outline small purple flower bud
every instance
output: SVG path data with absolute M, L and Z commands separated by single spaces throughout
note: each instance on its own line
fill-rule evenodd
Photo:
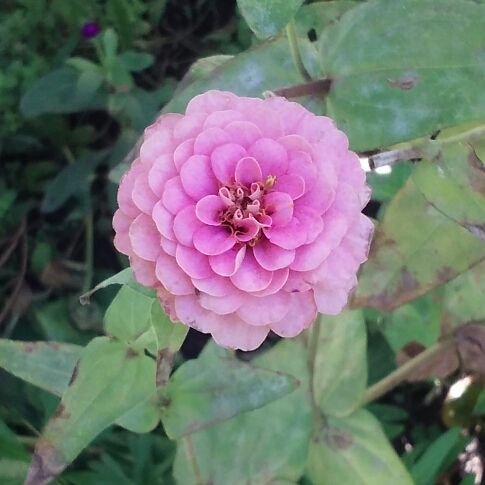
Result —
M 98 24 L 95 22 L 88 22 L 83 25 L 82 30 L 82 36 L 88 39 L 95 37 L 100 32 L 100 28 Z

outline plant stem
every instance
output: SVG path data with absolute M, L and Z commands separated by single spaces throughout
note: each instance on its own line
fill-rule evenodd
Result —
M 297 37 L 293 21 L 290 21 L 286 27 L 286 32 L 288 40 L 291 55 L 296 68 L 301 75 L 305 81 L 310 82 L 313 80 L 304 65 L 301 56 L 300 51 L 298 46 Z
M 309 384 L 309 389 L 312 400 L 312 402 L 315 402 L 314 389 L 314 376 L 315 360 L 318 347 L 318 343 L 320 330 L 322 317 L 324 317 L 320 313 L 317 318 L 313 324 L 310 328 L 308 335 L 308 365 L 310 377 Z
M 86 231 L 85 240 L 85 271 L 83 287 L 83 294 L 88 292 L 91 288 L 92 284 L 93 272 L 93 249 L 94 241 L 93 218 L 93 214 L 91 209 L 85 217 L 85 233 Z
M 188 435 L 182 438 L 189 463 L 191 467 L 195 479 L 196 485 L 205 485 L 201 472 L 196 459 L 194 445 L 191 437 L 192 436 Z
M 380 381 L 368 388 L 365 392 L 361 406 L 364 406 L 384 395 L 402 382 L 414 371 L 424 365 L 430 362 L 442 352 L 454 344 L 454 334 L 450 334 L 439 341 L 410 360 Z

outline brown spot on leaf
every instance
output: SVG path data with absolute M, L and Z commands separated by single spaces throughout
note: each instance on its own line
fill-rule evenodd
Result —
M 126 352 L 125 357 L 126 359 L 130 359 L 138 356 L 138 355 L 132 348 L 128 348 Z
M 470 373 L 476 372 L 481 374 L 485 374 L 485 325 L 477 322 L 470 322 L 458 328 L 455 332 L 455 342 L 458 347 L 458 351 L 460 355 L 462 364 L 462 371 Z
M 60 403 L 58 407 L 52 418 L 53 419 L 57 419 L 55 418 L 62 419 L 66 419 L 70 417 L 70 413 L 66 412 L 64 404 Z
M 347 450 L 351 446 L 353 442 L 353 438 L 352 434 L 344 430 L 331 426 L 324 429 L 324 439 L 328 446 L 334 450 Z
M 164 348 L 159 350 L 157 354 L 156 384 L 157 389 L 164 387 L 167 383 L 169 379 L 171 371 L 172 370 L 176 354 L 176 352 L 171 352 L 168 348 Z
M 69 382 L 68 386 L 71 386 L 75 380 L 77 378 L 79 369 L 78 368 L 79 364 L 75 364 L 77 365 L 75 366 Z
M 483 241 L 485 241 L 485 225 L 477 224 L 471 224 L 463 223 L 462 226 L 473 234 L 477 237 Z
M 398 80 L 388 78 L 387 81 L 388 82 L 390 86 L 398 88 L 402 90 L 409 90 L 413 88 L 419 79 L 419 77 L 417 76 L 411 76 L 409 77 L 404 79 Z
M 470 147 L 469 152 L 467 158 L 467 176 L 470 186 L 474 191 L 479 193 L 485 196 L 485 167 L 483 163 L 477 155 L 473 148 Z
M 23 342 L 21 345 L 23 351 L 24 351 L 27 353 L 31 353 L 38 349 L 39 346 L 38 343 L 34 342 Z
M 24 485 L 46 485 L 56 478 L 67 466 L 67 462 L 63 452 L 56 448 L 48 441 L 42 438 L 38 442 L 29 469 Z

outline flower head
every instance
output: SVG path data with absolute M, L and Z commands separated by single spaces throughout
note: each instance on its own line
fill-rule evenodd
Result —
M 189 103 L 185 115 L 167 113 L 146 129 L 139 156 L 121 180 L 118 195 L 119 210 L 114 215 L 115 247 L 129 257 L 135 277 L 141 284 L 157 289 L 159 299 L 173 321 L 180 321 L 212 336 L 221 346 L 250 350 L 259 346 L 270 330 L 283 337 L 295 336 L 312 323 L 318 313 L 337 314 L 345 307 L 349 293 L 355 286 L 357 268 L 366 259 L 373 225 L 361 212 L 370 195 L 357 155 L 348 150 L 348 140 L 329 118 L 312 114 L 300 105 L 279 97 L 260 99 L 237 96 L 229 92 L 210 91 L 196 97 Z
M 100 31 L 100 29 L 99 25 L 95 22 L 89 22 L 84 24 L 81 30 L 82 36 L 87 39 L 93 38 L 94 37 L 98 35 Z

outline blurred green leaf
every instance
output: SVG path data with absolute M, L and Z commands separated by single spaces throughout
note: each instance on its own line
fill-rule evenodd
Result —
M 48 423 L 37 443 L 36 449 L 25 485 L 44 484 L 58 475 L 100 432 L 136 406 L 150 397 L 155 392 L 155 361 L 144 355 L 136 355 L 124 342 L 112 341 L 106 337 L 100 337 L 91 341 L 82 354 L 70 384 L 63 396 L 57 411 Z
M 216 359 L 200 363 L 196 360 L 186 362 L 176 371 L 162 391 L 161 398 L 165 404 L 162 410 L 161 417 L 166 433 L 170 438 L 175 439 L 229 419 L 241 413 L 259 408 L 293 391 L 298 385 L 298 381 L 293 377 L 264 369 L 236 360 L 222 359 Z
M 153 64 L 154 60 L 154 56 L 151 54 L 143 52 L 137 52 L 129 50 L 122 53 L 118 57 L 123 64 L 126 70 L 133 72 L 138 72 L 143 70 L 149 67 Z
M 361 311 L 346 311 L 336 316 L 322 315 L 320 320 L 319 337 L 316 349 L 313 376 L 313 385 L 315 401 L 325 415 L 345 416 L 358 407 L 360 403 L 367 384 L 366 337 L 366 327 Z
M 478 262 L 485 257 L 485 245 L 477 238 L 429 204 L 416 187 L 412 179 L 410 179 L 389 204 L 382 221 L 376 229 L 367 262 L 362 267 L 357 288 L 353 296 L 352 307 L 371 307 L 386 311 L 392 310 L 442 285 Z
M 259 38 L 263 39 L 267 37 L 275 35 L 283 29 L 291 21 L 303 2 L 303 0 L 237 0 L 238 7 L 247 23 L 251 29 Z
M 105 56 L 107 65 L 105 66 L 109 69 L 111 67 L 112 63 L 116 57 L 118 49 L 118 37 L 115 31 L 111 27 L 102 33 L 101 40 L 103 49 L 103 53 Z
M 482 54 L 485 37 L 482 20 L 485 15 L 485 5 L 465 0 L 409 0 L 398 2 L 378 0 L 364 3 L 344 14 L 338 23 L 324 30 L 319 42 L 319 52 L 324 75 L 334 81 L 327 99 L 327 113 L 348 136 L 353 150 L 363 151 L 383 147 L 431 133 L 445 127 L 485 119 L 485 94 L 480 81 L 485 73 L 485 59 Z M 462 42 L 458 42 L 450 32 L 462 32 Z
M 0 366 L 9 372 L 26 381 L 60 396 L 67 387 L 75 366 L 83 350 L 82 346 L 57 342 L 24 342 L 0 339 Z
M 260 44 L 249 50 L 245 51 L 224 63 L 213 71 L 207 76 L 194 82 L 178 94 L 164 107 L 163 112 L 184 112 L 188 102 L 197 95 L 211 89 L 227 90 L 239 95 L 259 97 L 267 90 L 274 90 L 302 82 L 300 74 L 295 70 L 292 59 L 288 54 L 288 46 L 287 39 L 280 37 Z M 299 37 L 299 45 L 302 57 L 306 67 L 312 76 L 318 77 L 318 63 L 314 46 L 310 43 L 306 37 Z M 324 104 L 319 96 L 310 96 L 297 99 L 300 103 L 316 114 L 323 114 Z
M 91 88 L 87 90 L 80 90 L 79 80 L 81 73 L 75 69 L 68 67 L 63 67 L 49 73 L 40 79 L 31 86 L 21 99 L 20 108 L 23 115 L 29 118 L 48 113 L 71 113 L 84 110 L 98 108 L 102 106 L 101 100 L 95 97 L 96 90 Z M 86 88 L 85 84 L 80 86 Z
M 375 200 L 385 202 L 390 201 L 404 185 L 411 174 L 413 167 L 413 163 L 400 163 L 393 166 L 390 173 L 386 173 L 370 172 L 366 174 L 367 181 L 372 189 L 372 199 Z
M 422 455 L 414 465 L 411 470 L 411 474 L 415 482 L 415 485 L 428 485 L 433 482 L 443 461 L 454 446 L 460 436 L 461 428 L 453 428 L 444 433 L 429 445 Z
M 365 410 L 360 410 L 344 418 L 328 417 L 320 430 L 315 430 L 314 435 L 310 443 L 307 472 L 313 483 L 321 485 L 353 484 L 366 485 L 414 485 L 408 472 L 386 438 L 378 422 L 371 413 Z
M 282 340 L 275 347 L 253 360 L 254 365 L 274 371 L 293 375 L 300 380 L 300 387 L 290 394 L 259 409 L 243 413 L 225 422 L 194 433 L 189 437 L 193 444 L 193 454 L 199 468 L 203 483 L 212 482 L 212 485 L 265 485 L 273 479 L 296 481 L 301 477 L 306 463 L 312 413 L 309 398 L 308 372 L 306 351 L 299 341 L 293 340 Z M 186 441 L 182 440 L 178 443 L 177 454 L 174 466 L 174 475 L 178 483 L 185 485 L 196 485 L 201 482 L 194 476 L 194 472 L 187 455 Z

